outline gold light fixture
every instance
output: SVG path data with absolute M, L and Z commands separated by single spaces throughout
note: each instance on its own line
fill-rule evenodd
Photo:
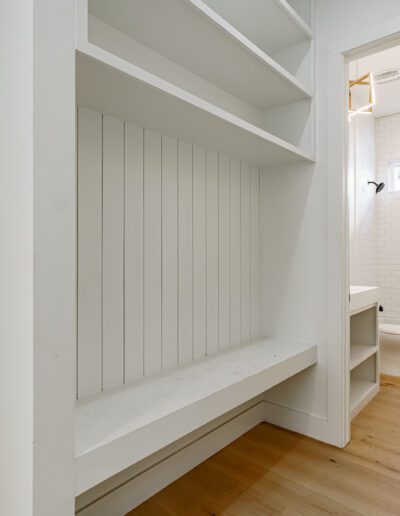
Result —
M 359 114 L 365 114 L 372 113 L 372 109 L 376 102 L 374 82 L 373 73 L 367 73 L 357 79 L 349 81 L 349 117 Z M 364 86 L 368 87 L 368 103 L 356 109 L 353 108 L 352 100 L 352 94 L 351 89 L 355 86 Z

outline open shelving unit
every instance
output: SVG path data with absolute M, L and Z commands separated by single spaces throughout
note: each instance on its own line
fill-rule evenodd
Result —
M 353 287 L 353 292 L 350 297 L 350 344 L 349 363 L 350 385 L 350 419 L 352 420 L 379 391 L 379 350 L 377 289 L 366 287 Z
M 78 58 L 77 79 L 77 95 L 79 104 L 95 110 L 106 109 L 110 115 L 121 116 L 121 111 L 135 124 L 151 128 L 169 136 L 186 139 L 196 144 L 267 166 L 313 160 L 313 85 L 307 86 L 205 3 L 199 0 L 130 1 L 122 0 L 111 3 L 102 0 L 78 2 L 77 15 L 79 19 L 76 46 L 82 57 Z M 284 38 L 281 33 L 277 44 L 260 41 L 266 49 L 271 48 L 276 54 L 295 42 L 305 40 L 311 45 L 312 35 L 287 2 L 267 2 L 273 13 L 262 32 L 258 26 L 255 34 L 267 33 L 274 24 L 276 16 L 283 17 L 291 29 Z M 303 60 L 311 77 L 313 69 L 312 53 L 309 49 Z M 247 22 L 243 28 L 249 36 L 253 29 Z M 120 91 L 122 98 L 116 99 L 111 91 Z M 233 22 L 241 20 L 240 12 L 236 12 Z M 228 5 L 228 10 L 233 11 L 237 7 Z
M 214 0 L 76 0 L 76 70 L 78 198 L 78 367 L 76 417 L 77 496 L 295 375 L 317 363 L 317 344 L 265 337 L 261 332 L 261 240 L 262 167 L 314 162 L 314 89 L 313 34 L 308 25 L 286 0 L 251 0 L 245 3 Z

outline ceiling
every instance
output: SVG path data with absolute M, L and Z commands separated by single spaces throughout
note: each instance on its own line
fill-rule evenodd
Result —
M 397 46 L 351 62 L 349 73 L 351 80 L 369 72 L 381 72 L 388 69 L 396 67 L 400 68 L 400 46 Z M 376 84 L 376 104 L 373 109 L 373 113 L 376 118 L 387 116 L 400 113 L 400 79 L 382 84 Z

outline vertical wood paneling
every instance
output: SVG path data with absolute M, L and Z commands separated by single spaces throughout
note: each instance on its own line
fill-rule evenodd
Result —
M 178 142 L 178 252 L 179 276 L 178 281 L 179 313 L 178 336 L 178 355 L 180 364 L 185 363 L 192 360 L 193 356 L 193 259 L 192 218 L 193 181 L 192 168 L 193 159 L 192 154 L 192 145 L 184 142 Z
M 206 330 L 206 225 L 206 157 L 205 150 L 196 146 L 193 149 L 193 359 L 204 357 L 206 354 L 206 343 L 207 339 Z
M 81 397 L 211 354 L 259 337 L 260 244 L 259 239 L 260 209 L 260 172 L 258 167 L 137 127 L 81 108 L 78 119 L 78 396 Z
M 251 212 L 250 179 L 250 166 L 246 163 L 241 163 L 241 338 L 242 342 L 246 342 L 250 340 L 251 334 Z
M 78 396 L 83 397 L 100 391 L 102 387 L 102 115 L 80 108 L 78 114 L 78 358 Z
M 218 288 L 219 282 L 218 237 L 218 156 L 216 152 L 207 151 L 206 156 L 206 185 L 207 203 L 206 207 L 207 213 L 207 355 L 218 352 L 219 328 L 219 301 Z
M 126 122 L 125 127 L 125 381 L 131 381 L 143 376 L 143 129 Z
M 122 384 L 124 380 L 124 286 L 124 255 L 123 251 L 124 243 L 124 129 L 123 122 L 104 115 L 103 120 L 103 388 L 107 389 Z
M 260 254 L 260 210 L 259 202 L 260 182 L 259 167 L 253 166 L 251 168 L 251 338 L 255 339 L 259 337 L 259 300 L 260 278 L 259 268 L 260 268 L 259 258 Z
M 163 369 L 177 365 L 178 357 L 177 343 L 178 339 L 178 271 L 177 267 L 178 259 L 178 188 L 177 165 L 177 140 L 162 136 L 162 143 L 162 365 Z
M 231 159 L 230 164 L 230 249 L 231 277 L 230 286 L 231 290 L 230 297 L 231 346 L 235 346 L 241 343 L 241 272 L 241 208 L 241 184 L 240 161 L 236 159 Z
M 161 370 L 161 245 L 161 136 L 151 131 L 145 130 L 144 147 L 144 266 L 144 373 L 148 375 Z
M 219 351 L 230 348 L 230 192 L 229 169 L 229 156 L 219 155 L 219 171 L 218 175 L 219 181 L 219 185 L 218 189 L 219 193 Z

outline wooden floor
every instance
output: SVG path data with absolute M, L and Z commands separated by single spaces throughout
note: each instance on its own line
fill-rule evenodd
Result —
M 261 424 L 175 482 L 131 512 L 129 516 L 187 516 L 205 515 L 226 516 L 307 515 L 360 515 L 367 516 L 400 515 L 400 378 L 383 377 L 381 392 L 359 415 L 352 424 L 352 442 L 342 450 L 267 424 Z

